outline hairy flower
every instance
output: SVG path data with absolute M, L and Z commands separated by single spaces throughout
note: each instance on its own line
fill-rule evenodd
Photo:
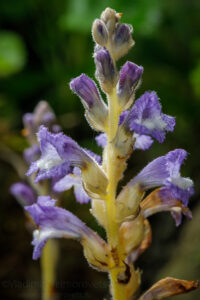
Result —
M 133 131 L 141 135 L 149 135 L 155 138 L 161 143 L 165 140 L 165 131 L 173 131 L 175 124 L 175 118 L 174 118 L 162 113 L 161 108 L 157 94 L 154 92 L 146 92 L 137 100 L 131 109 L 127 117 L 124 122 L 124 126 L 129 130 Z
M 84 74 L 82 74 L 76 78 L 72 79 L 70 83 L 70 87 L 73 92 L 77 94 L 80 98 L 86 111 L 86 117 L 90 125 L 96 130 L 104 131 L 104 130 L 106 126 L 107 118 L 107 107 L 101 97 L 96 85 L 93 80 Z
M 47 128 L 41 125 L 38 135 L 38 140 L 39 138 L 41 152 L 42 154 L 40 159 L 32 163 L 28 172 L 27 175 L 30 175 L 35 172 L 39 171 L 36 176 L 36 182 L 49 178 L 60 178 L 71 172 L 71 166 L 78 167 L 82 170 L 82 176 L 84 187 L 88 193 L 99 195 L 105 195 L 107 183 L 107 179 L 100 165 L 93 158 L 88 152 L 81 148 L 75 141 L 61 133 L 55 134 L 50 133 Z
M 33 259 L 40 258 L 42 249 L 45 245 L 48 239 L 55 238 L 70 238 L 75 239 L 81 242 L 84 248 L 84 252 L 86 257 L 90 263 L 96 267 L 100 267 L 104 269 L 108 263 L 108 248 L 106 243 L 93 231 L 89 228 L 78 218 L 73 214 L 67 210 L 55 206 L 56 201 L 48 196 L 40 196 L 35 204 L 28 206 L 24 207 L 31 215 L 36 224 L 40 227 L 34 231 L 34 238 L 32 243 L 34 247 L 33 255 Z

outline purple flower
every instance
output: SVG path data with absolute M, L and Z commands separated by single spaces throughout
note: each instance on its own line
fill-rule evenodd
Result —
M 41 152 L 42 154 L 40 159 L 32 163 L 29 170 L 27 174 L 28 176 L 35 172 L 39 171 L 36 177 L 36 182 L 43 179 L 52 178 L 59 178 L 63 177 L 71 172 L 71 166 L 79 167 L 82 171 L 82 179 L 84 182 L 84 187 L 90 192 L 95 194 L 106 193 L 107 183 L 107 179 L 104 172 L 100 166 L 91 155 L 90 155 L 83 149 L 73 140 L 67 136 L 63 135 L 62 133 L 54 134 L 50 133 L 47 128 L 41 125 L 38 135 L 38 140 L 39 138 Z
M 126 43 L 131 39 L 131 35 L 133 30 L 132 26 L 127 24 L 118 24 L 116 30 L 115 41 L 116 45 L 121 45 Z
M 84 74 L 81 75 L 71 80 L 70 85 L 71 90 L 79 96 L 86 111 L 86 117 L 88 121 L 92 126 L 94 129 L 102 131 L 104 128 L 106 123 L 107 117 L 107 107 L 100 95 L 96 85 L 93 80 Z
M 131 35 L 132 35 L 133 29 L 131 25 L 125 24 L 117 24 L 115 27 L 115 31 L 112 40 L 112 49 L 113 55 L 116 60 L 125 55 L 134 44 L 134 42 Z
M 101 85 L 103 91 L 110 93 L 112 90 L 116 82 L 116 71 L 111 57 L 108 50 L 105 48 L 94 53 L 94 57 L 96 66 L 96 74 L 95 72 L 96 77 L 99 81 Z
M 120 103 L 122 107 L 129 107 L 133 101 L 134 93 L 137 87 L 138 83 L 141 78 L 143 71 L 143 67 L 137 65 L 128 61 L 124 65 L 121 70 L 120 73 L 119 81 L 117 87 L 117 95 Z
M 54 206 L 56 201 L 48 196 L 42 196 L 38 198 L 37 203 L 30 206 L 26 206 L 25 208 L 31 215 L 36 224 L 38 225 L 39 229 L 34 231 L 33 236 L 34 237 L 32 243 L 34 247 L 33 256 L 35 260 L 41 256 L 42 250 L 46 243 L 48 239 L 53 238 L 71 238 L 76 239 L 81 242 L 84 248 L 84 253 L 89 262 L 95 266 L 101 267 L 103 269 L 108 262 L 108 251 L 107 244 L 93 231 L 89 228 L 78 218 L 70 212 L 64 209 Z
M 133 133 L 133 139 L 135 139 L 135 142 L 133 148 L 135 150 L 146 150 L 150 148 L 153 143 L 152 137 L 144 135 L 140 135 L 136 133 Z M 102 133 L 95 137 L 95 139 L 97 143 L 100 147 L 105 148 L 107 143 L 107 137 L 105 133 Z M 129 112 L 127 109 L 120 114 L 119 121 L 119 125 L 121 125 L 124 121 L 129 113 Z
M 76 142 L 61 133 L 55 134 L 50 133 L 46 127 L 41 126 L 38 134 L 38 139 L 40 143 L 40 147 L 42 155 L 40 159 L 32 163 L 29 170 L 27 174 L 28 176 L 35 172 L 39 171 L 36 177 L 36 182 L 43 179 L 59 177 L 66 175 L 67 173 L 71 171 L 70 165 L 75 164 L 79 166 L 84 164 L 84 159 L 86 155 Z
M 10 189 L 11 194 L 15 197 L 22 206 L 29 205 L 33 204 L 36 200 L 36 196 L 33 190 L 28 185 L 21 182 L 19 182 L 14 184 L 13 184 Z
M 33 113 L 26 113 L 23 117 L 23 121 L 25 129 L 24 133 L 27 138 L 28 138 L 29 142 L 33 145 L 37 143 L 36 138 L 36 132 L 37 132 L 40 125 L 43 125 L 47 127 L 52 129 L 55 127 L 55 122 L 56 118 L 54 113 L 49 105 L 46 101 L 40 101 L 33 111 Z M 56 125 L 57 129 L 59 125 Z
M 160 186 L 164 186 L 168 187 L 173 194 L 174 198 L 180 200 L 186 206 L 187 206 L 189 198 L 194 192 L 193 185 L 193 181 L 189 178 L 181 177 L 180 172 L 180 168 L 187 155 L 186 151 L 182 149 L 177 149 L 169 152 L 169 153 L 154 160 L 150 163 L 135 177 L 128 183 L 129 187 L 134 185 L 139 184 L 142 189 L 146 190 L 151 188 Z
M 66 237 L 78 239 L 81 239 L 83 235 L 91 234 L 89 228 L 81 221 L 74 215 L 68 211 L 58 207 L 55 207 L 55 203 L 56 201 L 48 196 L 41 196 L 36 203 L 30 206 L 26 206 L 25 208 L 31 215 L 36 224 L 39 226 L 40 230 L 34 230 L 34 238 L 32 243 L 34 246 L 33 259 L 37 259 L 41 254 L 42 249 L 49 238 L 57 238 Z
M 124 126 L 128 129 L 137 133 L 141 135 L 149 135 L 155 138 L 161 143 L 165 140 L 165 131 L 173 131 L 175 124 L 175 120 L 174 118 L 164 114 L 161 111 L 161 106 L 157 94 L 154 92 L 145 92 L 135 103 L 129 113 L 129 114 L 124 122 Z
M 170 187 L 164 187 L 156 190 L 147 196 L 141 203 L 141 208 L 143 216 L 146 218 L 156 213 L 164 211 L 170 211 L 176 223 L 176 227 L 180 225 L 182 221 L 182 215 L 185 215 L 188 219 L 192 219 L 192 214 L 188 207 L 183 206 L 183 204 L 177 199 L 176 199 L 174 194 Z
M 90 198 L 85 191 L 82 185 L 81 175 L 81 171 L 79 168 L 75 167 L 74 166 L 73 172 L 72 174 L 68 174 L 58 181 L 56 183 L 53 188 L 55 192 L 62 192 L 71 189 L 73 186 L 74 188 L 74 192 L 77 202 L 82 203 L 88 203 L 90 200 Z
M 83 104 L 86 109 L 91 108 L 98 103 L 99 103 L 102 101 L 98 90 L 96 85 L 93 80 L 88 77 L 87 75 L 83 74 L 81 74 L 81 75 L 71 80 L 70 85 L 71 90 L 78 95 L 81 99 Z

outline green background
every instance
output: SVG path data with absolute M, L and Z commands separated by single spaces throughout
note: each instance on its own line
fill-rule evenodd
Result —
M 134 153 L 129 162 L 129 169 L 126 173 L 126 180 L 131 177 L 149 161 L 175 148 L 183 148 L 190 152 L 182 170 L 183 175 L 192 177 L 195 183 L 195 196 L 191 198 L 190 206 L 194 214 L 193 222 L 185 221 L 180 228 L 176 228 L 170 214 L 164 213 L 151 217 L 153 232 L 153 243 L 136 264 L 142 271 L 142 290 L 146 289 L 157 280 L 167 275 L 187 279 L 200 279 L 200 125 L 200 28 L 199 24 L 200 4 L 199 0 L 112 0 L 108 1 L 86 0 L 51 0 L 47 1 L 37 0 L 1 0 L 0 5 L 0 180 L 1 190 L 0 213 L 0 292 L 2 299 L 39 299 L 40 283 L 39 262 L 32 261 L 31 236 L 25 227 L 25 219 L 22 209 L 9 193 L 9 186 L 20 179 L 12 165 L 18 163 L 19 173 L 21 164 L 18 157 L 27 145 L 21 134 L 23 113 L 32 111 L 39 100 L 46 99 L 54 110 L 65 133 L 78 141 L 80 145 L 101 153 L 94 140 L 95 134 L 84 119 L 84 111 L 78 98 L 69 91 L 69 80 L 83 72 L 94 78 L 94 64 L 92 56 L 94 46 L 91 36 L 91 24 L 108 5 L 123 14 L 122 22 L 133 24 L 134 29 L 133 38 L 137 42 L 127 56 L 118 62 L 118 68 L 128 59 L 144 67 L 143 84 L 137 92 L 137 97 L 147 90 L 155 90 L 159 95 L 165 113 L 176 116 L 176 127 L 174 133 L 168 134 L 164 144 L 155 143 L 149 151 Z M 57 287 L 61 299 L 108 299 L 108 283 L 106 275 L 89 268 L 82 254 L 82 250 L 78 243 L 68 240 L 58 241 L 60 248 Z M 75 202 L 72 192 L 66 192 L 64 196 L 64 205 L 71 210 L 101 234 L 104 234 L 89 214 L 87 205 L 81 206 Z M 187 300 L 200 299 L 200 292 L 197 291 L 175 299 Z

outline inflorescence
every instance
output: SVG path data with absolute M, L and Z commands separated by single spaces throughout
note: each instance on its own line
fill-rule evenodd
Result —
M 158 96 L 154 91 L 146 92 L 135 101 L 135 94 L 142 81 L 143 67 L 128 61 L 117 72 L 116 61 L 127 53 L 135 45 L 132 36 L 132 26 L 120 23 L 121 14 L 108 7 L 102 14 L 100 18 L 95 20 L 92 27 L 92 33 L 95 44 L 94 53 L 94 58 L 96 69 L 95 75 L 102 92 L 106 95 L 107 101 L 104 101 L 95 82 L 84 73 L 70 81 L 70 87 L 73 92 L 78 95 L 85 109 L 85 117 L 93 130 L 100 132 L 95 139 L 98 145 L 104 149 L 101 157 L 86 149 L 81 148 L 74 140 L 62 133 L 58 125 L 55 125 L 55 117 L 47 103 L 41 102 L 33 114 L 26 114 L 24 118 L 25 132 L 31 146 L 24 154 L 26 160 L 30 166 L 27 175 L 35 178 L 35 183 L 50 182 L 49 194 L 44 193 L 37 198 L 31 187 L 19 182 L 11 187 L 12 193 L 18 198 L 37 226 L 33 233 L 33 259 L 38 259 L 47 241 L 52 238 L 72 238 L 80 241 L 83 247 L 84 254 L 89 264 L 98 270 L 110 273 L 112 298 L 116 300 L 131 299 L 136 298 L 140 300 L 161 299 L 197 288 L 197 283 L 193 281 L 186 281 L 168 277 L 161 280 L 139 297 L 138 293 L 141 277 L 140 271 L 135 269 L 134 262 L 149 246 L 151 242 L 151 227 L 147 217 L 153 214 L 163 211 L 169 211 L 174 219 L 177 226 L 181 224 L 182 214 L 191 219 L 192 215 L 188 207 L 189 198 L 194 192 L 192 179 L 180 176 L 180 167 L 188 155 L 184 149 L 176 149 L 152 161 L 132 179 L 117 193 L 118 184 L 127 168 L 127 160 L 135 150 L 146 150 L 150 148 L 155 140 L 161 143 L 165 140 L 166 133 L 173 131 L 176 119 L 163 113 Z M 91 203 L 90 211 L 107 233 L 107 242 L 71 212 L 56 205 L 56 200 L 51 198 L 52 192 L 56 195 L 73 187 L 76 201 L 83 203 Z M 153 189 L 150 193 L 146 197 L 146 191 Z M 35 134 L 38 130 L 37 139 Z

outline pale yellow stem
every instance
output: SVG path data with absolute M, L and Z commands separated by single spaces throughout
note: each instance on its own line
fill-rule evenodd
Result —
M 108 138 L 108 143 L 106 149 L 106 168 L 108 180 L 109 182 L 107 192 L 106 206 L 107 216 L 107 232 L 108 242 L 112 250 L 113 256 L 116 257 L 116 267 L 110 270 L 111 287 L 113 298 L 115 300 L 126 300 L 126 295 L 124 286 L 118 282 L 117 277 L 120 271 L 124 271 L 124 264 L 121 258 L 119 244 L 118 242 L 119 238 L 118 234 L 119 226 L 117 221 L 116 204 L 116 190 L 118 182 L 116 179 L 116 158 L 115 147 L 113 141 L 117 131 L 120 111 L 117 101 L 116 93 L 116 89 L 113 89 L 113 93 L 109 97 L 109 105 L 108 128 L 107 134 Z
M 41 259 L 41 264 L 42 284 L 42 300 L 54 300 L 56 299 L 55 290 L 55 271 L 57 260 L 58 255 L 57 251 L 58 251 L 57 247 L 57 243 L 55 240 L 49 239 L 44 247 Z

